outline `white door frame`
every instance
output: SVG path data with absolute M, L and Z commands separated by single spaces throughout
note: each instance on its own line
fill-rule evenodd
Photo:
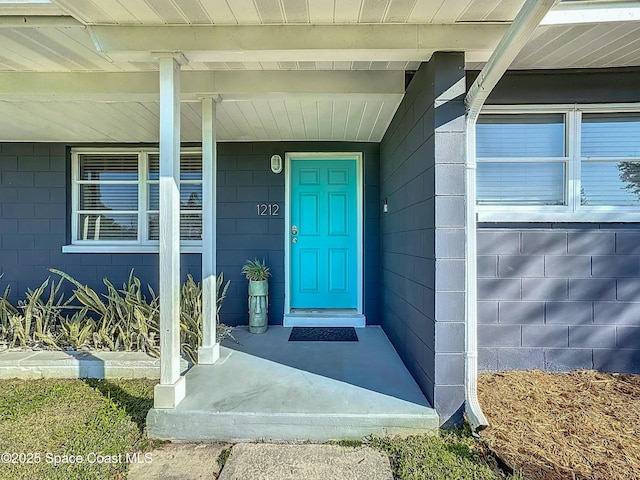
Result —
M 285 156 L 285 225 L 284 240 L 285 286 L 285 300 L 284 315 L 291 314 L 290 298 L 290 257 L 291 203 L 290 198 L 291 192 L 290 163 L 292 158 L 303 160 L 334 159 L 356 159 L 356 200 L 357 244 L 356 249 L 357 265 L 356 269 L 357 281 L 357 305 L 356 310 L 359 315 L 363 315 L 364 276 L 363 259 L 364 261 L 363 240 L 364 221 L 363 184 L 363 152 L 287 152 Z

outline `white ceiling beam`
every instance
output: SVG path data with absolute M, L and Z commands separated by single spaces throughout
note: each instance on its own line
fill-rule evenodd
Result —
M 313 98 L 337 98 L 344 95 L 354 99 L 360 96 L 396 97 L 404 95 L 404 72 L 400 71 L 188 71 L 181 74 L 181 101 L 194 101 L 206 96 L 219 95 L 222 101 L 235 101 L 298 98 L 309 96 Z M 6 101 L 37 100 L 41 101 L 84 100 L 111 102 L 122 101 L 157 101 L 159 93 L 158 72 L 70 73 L 44 73 L 0 72 L 0 99 Z
M 85 28 L 85 26 L 71 16 L 49 16 L 27 15 L 5 15 L 0 3 L 0 28 L 34 28 L 39 27 L 74 28 Z
M 492 50 L 508 28 L 508 24 L 476 23 L 443 25 L 424 24 L 256 25 L 215 26 L 207 25 L 167 26 L 125 26 L 117 25 L 88 27 L 97 50 L 118 61 L 149 61 L 155 51 L 182 51 L 190 61 L 203 62 L 249 61 L 253 62 L 288 61 L 427 61 L 434 51 L 465 51 Z
M 50 15 L 54 16 L 67 15 L 67 13 L 57 5 L 49 3 L 29 3 L 25 2 L 5 3 L 0 2 L 0 15 L 9 15 L 22 17 L 25 16 Z

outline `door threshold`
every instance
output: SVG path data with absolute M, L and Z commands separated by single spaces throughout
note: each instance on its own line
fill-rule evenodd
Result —
M 314 326 L 319 327 L 366 327 L 366 319 L 363 314 L 357 313 L 356 309 L 291 309 L 290 313 L 284 314 L 283 322 L 283 326 L 288 327 L 301 326 L 310 327 Z

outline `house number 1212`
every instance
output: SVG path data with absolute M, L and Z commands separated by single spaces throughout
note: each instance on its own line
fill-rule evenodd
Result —
M 280 207 L 279 204 L 257 204 L 257 216 L 278 216 Z

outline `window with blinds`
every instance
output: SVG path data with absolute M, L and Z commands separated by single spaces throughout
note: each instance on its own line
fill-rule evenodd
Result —
M 640 113 L 612 114 L 586 114 L 582 114 L 581 130 L 581 205 L 591 205 L 640 206 Z
M 159 239 L 159 154 L 155 151 L 138 150 L 134 152 L 120 151 L 107 152 L 78 150 L 72 153 L 73 167 L 73 185 L 72 202 L 73 206 L 72 235 L 74 244 L 116 244 L 120 243 L 157 244 Z M 180 194 L 181 206 L 181 239 L 188 243 L 200 243 L 202 235 L 202 161 L 200 152 L 186 151 L 181 154 Z
M 534 114 L 520 115 L 506 114 L 504 115 L 482 115 L 478 120 L 476 133 L 477 141 L 477 203 L 486 205 L 565 205 L 565 177 L 566 167 L 565 116 L 561 114 Z
M 613 111 L 614 105 L 605 109 L 594 105 L 583 105 L 572 108 L 550 107 L 548 112 L 537 112 L 535 107 L 496 108 L 493 112 L 480 115 L 476 128 L 477 181 L 477 201 L 479 212 L 489 212 L 483 218 L 525 221 L 527 211 L 538 221 L 640 221 L 640 189 L 640 112 L 633 110 L 631 106 L 620 106 L 620 111 Z

